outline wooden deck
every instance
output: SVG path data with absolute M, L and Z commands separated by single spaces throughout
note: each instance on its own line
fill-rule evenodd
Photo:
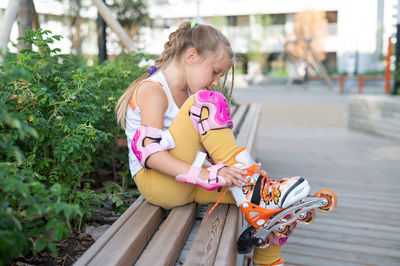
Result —
M 329 122 L 329 119 L 336 119 L 341 107 L 336 105 L 334 113 L 317 101 L 298 103 L 294 102 L 264 106 L 263 114 L 273 114 L 274 124 L 264 116 L 265 124 L 260 124 L 257 142 L 264 145 L 257 147 L 257 157 L 265 166 L 270 176 L 283 177 L 298 175 L 306 177 L 310 184 L 313 193 L 322 188 L 330 189 L 336 193 L 338 200 L 337 209 L 331 213 L 316 212 L 316 220 L 308 225 L 299 225 L 282 250 L 281 256 L 286 260 L 285 266 L 298 265 L 319 266 L 376 265 L 383 266 L 400 265 L 400 142 L 398 141 L 350 130 Z M 286 112 L 279 110 L 296 109 L 298 122 Z
M 282 254 L 288 265 L 400 265 L 400 206 L 399 195 L 400 187 L 382 185 L 378 188 L 374 185 L 363 183 L 358 184 L 354 183 L 344 188 L 336 182 L 325 181 L 319 184 L 314 181 L 313 185 L 329 187 L 336 192 L 339 202 L 335 211 L 327 214 L 318 212 L 315 221 L 309 225 L 299 225 L 283 250 Z

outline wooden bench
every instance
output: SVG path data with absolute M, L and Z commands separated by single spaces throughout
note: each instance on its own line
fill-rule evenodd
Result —
M 194 203 L 174 208 L 170 212 L 149 203 L 140 196 L 120 217 L 82 256 L 74 265 L 173 265 L 177 264 L 192 265 L 243 265 L 244 256 L 238 256 L 236 249 L 238 234 L 242 227 L 242 219 L 237 205 L 219 204 L 209 218 L 200 220 L 198 216 L 204 214 L 204 207 Z M 233 131 L 239 145 L 248 147 L 254 155 L 254 146 L 261 107 L 259 103 L 249 105 L 241 105 L 233 109 Z M 207 207 L 207 213 L 212 204 Z

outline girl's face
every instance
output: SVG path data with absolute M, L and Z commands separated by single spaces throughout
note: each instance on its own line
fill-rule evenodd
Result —
M 217 86 L 219 80 L 228 70 L 230 60 L 226 52 L 222 48 L 218 49 L 214 52 L 209 53 L 205 56 L 199 56 L 194 48 L 190 48 L 186 55 L 186 61 L 187 65 L 186 70 L 186 81 L 191 93 L 194 94 L 201 90 L 209 90 Z

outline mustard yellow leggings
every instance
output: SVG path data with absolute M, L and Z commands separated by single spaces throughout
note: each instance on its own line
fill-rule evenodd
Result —
M 239 149 L 231 130 L 227 128 L 215 130 L 210 130 L 204 135 L 200 136 L 194 127 L 188 114 L 194 100 L 194 96 L 189 97 L 181 108 L 177 116 L 172 123 L 169 130 L 175 141 L 176 148 L 169 151 L 173 156 L 192 164 L 198 151 L 202 151 L 204 147 L 212 159 L 216 162 L 221 161 L 226 164 L 230 164 L 234 163 L 234 155 Z M 222 196 L 223 190 L 209 191 L 189 183 L 180 183 L 173 177 L 165 175 L 155 170 L 142 169 L 133 177 L 142 196 L 149 202 L 165 209 L 170 209 L 174 207 L 187 204 L 193 202 L 204 204 L 216 202 Z M 253 260 L 255 264 L 269 264 L 273 263 L 279 259 L 281 247 L 273 245 L 265 249 L 260 249 L 256 248 L 254 251 Z M 229 191 L 220 203 L 236 204 L 233 197 Z

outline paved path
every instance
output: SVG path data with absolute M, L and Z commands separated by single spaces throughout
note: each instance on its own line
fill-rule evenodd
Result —
M 338 95 L 337 92 L 317 87 L 310 87 L 307 91 L 299 86 L 288 89 L 276 86 L 268 88 L 239 89 L 234 92 L 234 99 L 240 102 L 250 102 L 254 101 L 263 103 L 263 107 L 258 134 L 256 156 L 272 177 L 286 177 L 298 175 L 306 177 L 311 185 L 313 193 L 322 188 L 328 188 L 334 191 L 339 199 L 336 210 L 331 213 L 316 212 L 317 218 L 311 225 L 299 225 L 281 253 L 287 265 L 400 265 L 400 142 L 347 129 L 346 118 L 348 96 Z

